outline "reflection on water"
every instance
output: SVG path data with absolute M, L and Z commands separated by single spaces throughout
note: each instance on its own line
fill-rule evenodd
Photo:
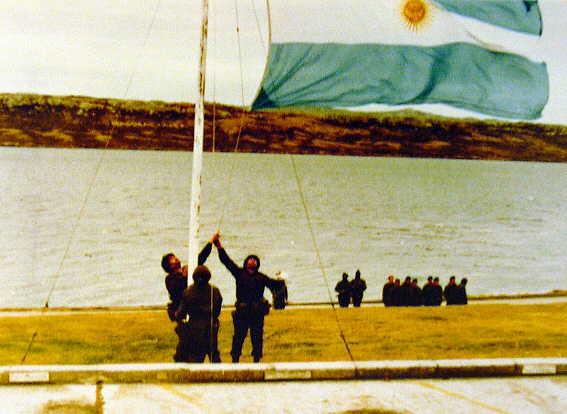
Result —
M 428 274 L 438 275 L 444 283 L 451 274 L 468 277 L 470 294 L 538 292 L 567 287 L 567 257 L 563 251 L 567 243 L 567 164 L 347 157 L 294 156 L 324 269 L 319 266 L 289 155 L 206 154 L 204 159 L 202 233 L 203 244 L 220 222 L 225 248 L 237 263 L 251 252 L 262 257 L 262 270 L 271 276 L 279 269 L 289 273 L 290 301 L 319 301 L 329 299 L 325 274 L 331 289 L 344 271 L 352 275 L 359 268 L 369 287 L 366 297 L 378 300 L 386 274 L 418 276 L 422 284 Z M 0 219 L 1 307 L 42 306 L 51 287 L 50 306 L 162 304 L 167 300 L 160 263 L 161 255 L 170 251 L 187 258 L 191 154 L 178 152 L 26 149 L 2 148 L 0 152 L 0 200 L 2 208 Z M 234 299 L 234 283 L 213 252 L 207 263 L 228 304 Z M 95 170 L 102 155 L 102 162 L 94 183 Z

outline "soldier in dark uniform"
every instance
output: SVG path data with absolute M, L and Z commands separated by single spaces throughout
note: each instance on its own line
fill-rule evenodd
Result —
M 343 272 L 342 276 L 342 280 L 337 283 L 334 290 L 338 293 L 338 301 L 340 307 L 348 307 L 350 302 L 351 297 L 351 293 L 350 289 L 351 287 L 350 282 L 348 279 L 348 274 Z
M 435 277 L 433 280 L 432 298 L 433 306 L 439 306 L 442 304 L 443 298 L 443 290 L 439 282 L 439 277 Z
M 410 288 L 409 302 L 409 306 L 420 306 L 423 304 L 422 289 L 418 286 L 418 282 L 417 278 L 414 278 L 411 283 Z
M 391 298 L 391 302 L 392 306 L 396 306 L 397 307 L 401 306 L 401 290 L 400 279 L 396 278 L 394 282 L 394 286 L 392 290 Z
M 171 321 L 175 321 L 175 313 L 179 306 L 184 291 L 188 285 L 188 272 L 187 265 L 182 267 L 179 259 L 172 253 L 168 253 L 163 256 L 161 262 L 161 266 L 167 274 L 165 278 L 165 285 L 168 292 L 170 301 L 167 305 L 167 310 L 168 316 Z M 212 249 L 212 244 L 214 240 L 219 235 L 215 233 L 210 242 L 205 245 L 198 257 L 198 264 L 203 265 L 206 261 Z M 179 325 L 174 329 L 178 336 L 181 331 Z M 177 351 L 173 359 L 177 362 Z
M 467 278 L 463 278 L 457 288 L 455 292 L 456 293 L 455 304 L 460 305 L 464 305 L 468 304 L 468 299 L 466 290 L 466 286 L 468 281 Z
M 219 237 L 214 242 L 218 250 L 219 258 L 235 279 L 236 285 L 236 297 L 235 310 L 232 314 L 234 329 L 231 352 L 232 362 L 238 362 L 241 354 L 243 344 L 249 329 L 252 345 L 252 354 L 254 362 L 259 362 L 263 355 L 263 335 L 264 317 L 269 313 L 270 303 L 263 297 L 266 286 L 273 292 L 282 286 L 282 282 L 271 278 L 258 271 L 260 264 L 260 259 L 254 255 L 247 256 L 242 267 L 237 266 L 228 255 L 222 246 Z
M 188 270 L 186 265 L 182 267 L 179 259 L 173 254 L 173 253 L 169 253 L 162 256 L 161 266 L 167 274 L 165 278 L 165 284 L 169 295 L 170 301 L 167 306 L 168 315 L 171 321 L 175 320 L 174 314 L 178 307 L 184 291 L 188 285 Z M 206 261 L 211 252 L 213 240 L 219 236 L 216 232 L 211 241 L 206 244 L 198 256 L 198 265 L 203 265 Z
M 394 279 L 394 275 L 388 275 L 387 283 L 383 286 L 382 295 L 382 300 L 385 307 L 388 307 L 393 306 L 392 299 L 392 294 L 395 287 Z
M 456 303 L 458 293 L 457 292 L 458 289 L 456 284 L 455 277 L 456 276 L 451 276 L 448 284 L 445 286 L 444 291 L 444 296 L 446 301 L 446 305 L 455 305 Z
M 427 282 L 423 287 L 422 291 L 423 301 L 423 305 L 426 306 L 434 306 L 434 292 L 435 288 L 433 282 L 433 277 L 428 275 Z
M 399 296 L 399 306 L 410 306 L 411 288 L 411 277 L 407 275 L 403 283 L 400 287 Z
M 350 289 L 353 305 L 355 307 L 360 307 L 363 298 L 364 292 L 367 288 L 365 280 L 361 278 L 360 270 L 356 270 L 355 277 L 350 283 Z
M 222 297 L 219 290 L 216 286 L 209 284 L 211 276 L 209 269 L 202 265 L 196 267 L 193 273 L 193 283 L 184 291 L 180 304 L 175 314 L 180 333 L 180 342 L 176 353 L 178 360 L 186 362 L 203 362 L 207 354 L 211 362 L 221 362 L 218 346 L 219 317 L 222 305 Z M 187 315 L 190 319 L 185 322 Z

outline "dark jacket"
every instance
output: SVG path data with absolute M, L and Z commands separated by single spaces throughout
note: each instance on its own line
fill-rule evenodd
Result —
M 382 300 L 385 307 L 393 306 L 393 300 L 392 295 L 395 287 L 395 283 L 392 283 L 388 282 L 383 286 L 382 295 Z
M 350 288 L 351 296 L 353 300 L 353 303 L 358 304 L 361 302 L 365 291 L 368 288 L 364 279 L 360 278 L 360 276 L 355 277 L 350 283 Z
M 401 285 L 396 285 L 394 282 L 394 287 L 392 288 L 391 297 L 391 306 L 403 306 L 401 302 L 402 302 L 402 290 Z
M 338 301 L 341 306 L 346 306 L 350 303 L 351 295 L 351 285 L 350 281 L 346 279 L 342 279 L 335 285 L 335 290 L 338 294 Z
M 166 276 L 165 281 L 166 288 L 168 292 L 170 301 L 168 304 L 168 315 L 171 321 L 175 321 L 175 312 L 179 306 L 184 292 L 188 285 L 188 278 L 183 276 L 180 269 L 180 271 L 176 273 L 170 273 Z M 212 250 L 212 243 L 207 243 L 198 256 L 198 265 L 203 265 L 206 261 Z
M 455 302 L 453 303 L 460 305 L 466 305 L 468 302 L 468 300 L 465 286 L 461 284 L 460 286 L 459 284 L 455 290 Z
M 408 282 L 404 281 L 404 283 L 400 286 L 399 291 L 399 301 L 398 306 L 410 306 L 411 298 L 411 290 L 412 292 L 411 282 Z
M 259 303 L 264 297 L 264 291 L 266 287 L 273 293 L 279 289 L 285 282 L 270 278 L 264 274 L 258 271 L 260 265 L 260 261 L 258 257 L 254 255 L 247 256 L 243 263 L 242 267 L 237 266 L 228 255 L 223 247 L 218 249 L 220 260 L 234 277 L 236 284 L 236 306 L 243 304 L 249 305 Z M 247 260 L 252 257 L 256 259 L 258 265 L 254 273 L 250 274 L 245 270 L 244 266 Z
M 189 286 L 184 292 L 179 306 L 175 315 L 177 321 L 183 321 L 188 314 L 190 320 L 200 320 L 209 321 L 218 319 L 220 314 L 223 300 L 219 290 L 217 287 L 208 283 L 202 285 L 198 285 L 194 283 Z
M 453 305 L 457 304 L 458 296 L 458 286 L 455 284 L 448 284 L 444 289 L 444 294 L 447 306 L 448 305 Z
M 411 285 L 409 291 L 409 301 L 408 305 L 411 306 L 422 306 L 423 304 L 423 294 L 422 289 L 418 286 Z
M 218 288 L 208 283 L 210 276 L 209 270 L 204 266 L 198 266 L 195 270 L 193 276 L 194 283 L 189 286 L 184 292 L 179 306 L 174 316 L 178 323 L 176 330 L 179 340 L 174 360 L 178 362 L 203 362 L 207 354 L 212 362 L 221 362 L 218 347 L 219 316 L 221 311 L 222 297 Z M 189 321 L 185 322 L 186 315 L 190 316 Z
M 432 300 L 433 306 L 439 306 L 442 304 L 443 298 L 443 290 L 441 286 L 439 285 L 434 285 L 432 291 Z
M 435 285 L 429 282 L 424 285 L 422 289 L 423 305 L 426 306 L 434 306 L 434 295 Z

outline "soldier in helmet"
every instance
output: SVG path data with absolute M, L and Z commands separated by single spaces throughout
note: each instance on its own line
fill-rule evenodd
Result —
M 177 309 L 184 291 L 188 285 L 188 270 L 187 265 L 182 266 L 180 260 L 172 253 L 167 253 L 162 257 L 161 264 L 162 268 L 167 274 L 165 278 L 165 283 L 169 296 L 170 301 L 167 306 L 167 310 L 170 321 L 175 321 L 175 312 Z M 218 233 L 215 233 L 207 244 L 203 248 L 198 257 L 198 265 L 203 265 L 206 261 L 211 252 L 213 241 L 218 237 Z
M 211 276 L 209 269 L 202 265 L 196 267 L 192 275 L 193 283 L 184 292 L 179 306 L 174 316 L 179 323 L 180 339 L 176 354 L 178 361 L 191 362 L 203 362 L 207 354 L 211 362 L 221 362 L 218 346 L 219 317 L 222 304 L 222 295 L 217 287 L 209 283 Z M 189 321 L 185 321 L 188 315 Z
M 175 313 L 179 306 L 184 292 L 188 285 L 188 265 L 182 266 L 180 260 L 172 253 L 167 253 L 162 257 L 161 264 L 162 268 L 167 274 L 165 278 L 165 285 L 168 292 L 170 301 L 167 305 L 167 311 L 169 319 L 174 323 L 176 320 Z M 219 236 L 217 232 L 212 236 L 211 241 L 206 244 L 198 256 L 198 264 L 201 265 L 205 263 L 212 249 L 212 244 L 215 238 Z M 175 331 L 181 341 L 179 336 L 182 331 L 182 327 L 177 324 Z M 178 351 L 174 355 L 174 360 L 178 362 Z
M 422 289 L 423 303 L 424 306 L 434 306 L 434 291 L 435 289 L 433 281 L 433 276 L 428 276 L 427 281 L 428 282 L 424 285 Z
M 353 305 L 355 307 L 360 307 L 363 298 L 364 292 L 367 288 L 365 280 L 361 278 L 361 274 L 358 269 L 355 274 L 355 278 L 350 282 L 350 289 Z
M 351 287 L 349 279 L 348 281 L 348 276 L 347 272 L 342 274 L 342 279 L 336 284 L 335 289 L 338 295 L 338 301 L 340 307 L 348 307 L 351 299 Z
M 250 255 L 245 258 L 242 268 L 236 265 L 226 252 L 221 243 L 220 238 L 217 238 L 214 243 L 218 250 L 219 258 L 235 279 L 236 285 L 236 297 L 235 310 L 232 314 L 234 329 L 231 352 L 232 362 L 239 362 L 243 344 L 249 329 L 252 345 L 252 354 L 254 362 L 259 362 L 263 355 L 263 336 L 264 318 L 269 312 L 270 305 L 263 295 L 266 287 L 273 292 L 282 287 L 282 282 L 268 277 L 259 271 L 260 259 L 255 255 Z
M 467 278 L 463 278 L 455 291 L 456 300 L 455 298 L 455 304 L 460 305 L 464 305 L 468 304 L 468 299 L 466 289 L 467 282 L 468 282 Z
M 456 280 L 455 276 L 451 276 L 449 280 L 449 282 L 445 287 L 443 292 L 446 301 L 446 305 L 456 305 L 458 292 L 457 293 L 458 288 L 456 284 Z
M 382 295 L 382 301 L 385 307 L 388 307 L 393 306 L 393 291 L 395 287 L 394 279 L 394 275 L 388 275 L 387 281 L 385 285 L 383 286 Z
M 440 284 L 439 277 L 435 277 L 433 280 L 432 299 L 432 306 L 439 306 L 442 304 L 443 298 L 443 290 Z

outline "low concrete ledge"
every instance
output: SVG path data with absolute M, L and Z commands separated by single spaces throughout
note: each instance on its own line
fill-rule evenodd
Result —
M 405 361 L 364 361 L 356 362 L 346 361 L 328 362 L 237 364 L 184 364 L 179 363 L 143 364 L 85 365 L 0 366 L 0 385 L 21 384 L 95 384 L 101 381 L 105 383 L 180 383 L 227 382 L 296 381 L 326 380 L 381 379 L 497 377 L 545 375 L 567 375 L 567 358 L 524 358 L 518 359 L 427 360 Z

